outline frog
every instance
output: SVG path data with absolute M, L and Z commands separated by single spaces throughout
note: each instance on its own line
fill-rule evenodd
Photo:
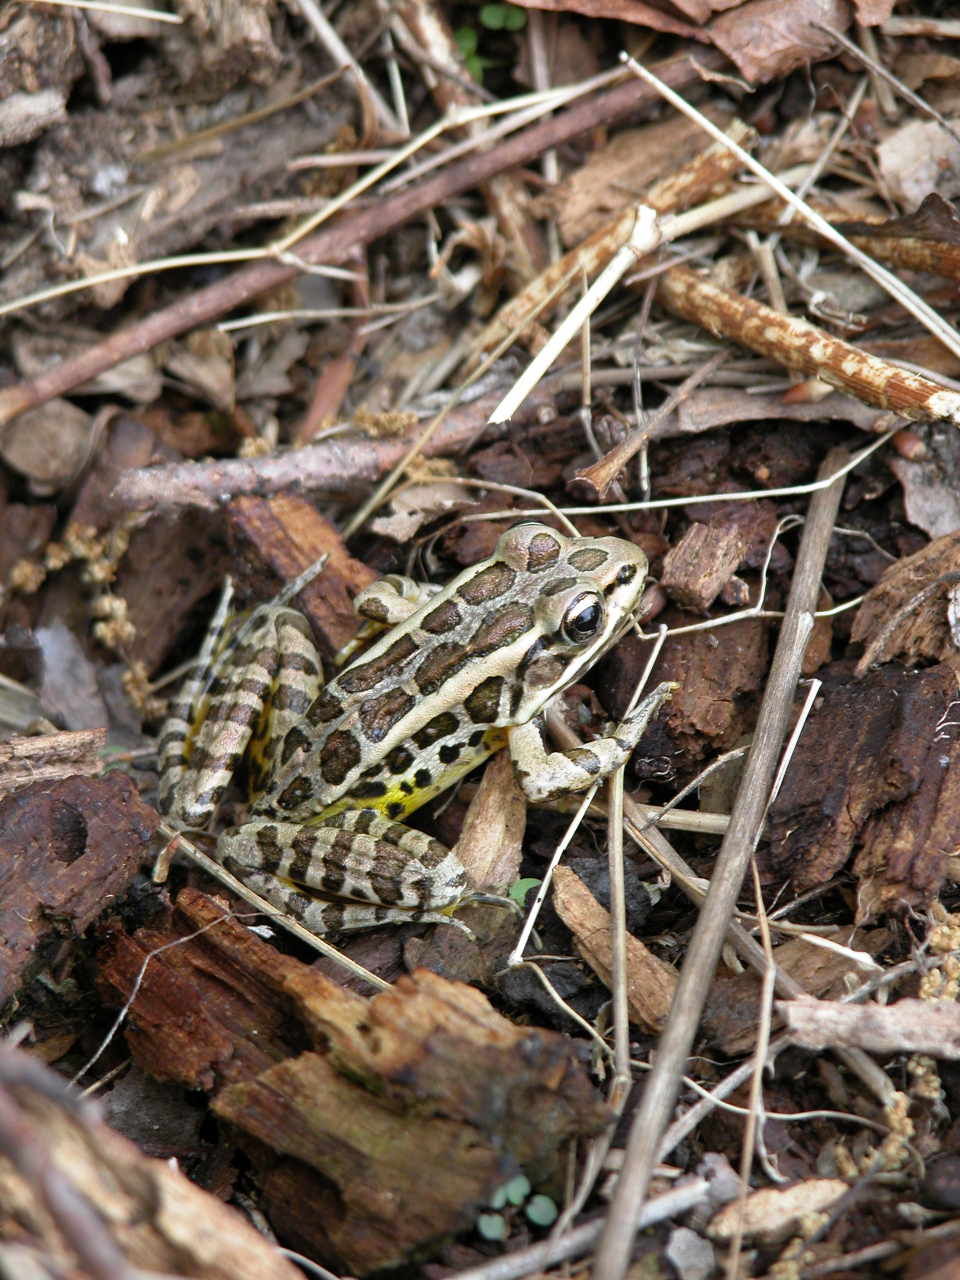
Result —
M 643 549 L 623 537 L 568 535 L 536 520 L 502 532 L 491 555 L 440 586 L 390 574 L 357 595 L 354 611 L 380 634 L 327 681 L 306 616 L 288 604 L 262 603 L 234 631 L 208 635 L 201 660 L 176 697 L 159 739 L 159 808 L 180 828 L 207 828 L 232 782 L 245 772 L 248 804 L 245 820 L 220 832 L 214 857 L 268 902 L 319 935 L 398 921 L 448 922 L 471 891 L 457 853 L 403 819 L 458 782 L 497 750 L 508 749 L 522 792 L 535 805 L 584 790 L 623 766 L 675 686 L 663 682 L 599 738 L 564 752 L 545 748 L 541 716 L 549 703 L 586 673 L 622 636 L 637 612 L 649 567 Z

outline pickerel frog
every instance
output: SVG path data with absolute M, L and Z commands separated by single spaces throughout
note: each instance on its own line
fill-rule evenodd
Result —
M 240 764 L 245 766 L 250 802 L 249 820 L 220 834 L 216 856 L 233 874 L 316 933 L 399 920 L 447 920 L 468 889 L 464 869 L 454 852 L 399 820 L 450 786 L 498 748 L 508 745 L 524 792 L 534 803 L 584 788 L 623 764 L 673 686 L 663 683 L 606 736 L 569 752 L 546 752 L 535 720 L 550 698 L 578 679 L 622 635 L 641 596 L 648 563 L 641 549 L 617 537 L 569 537 L 532 521 L 503 533 L 491 558 L 462 572 L 441 589 L 394 577 L 383 579 L 356 597 L 357 612 L 388 630 L 326 684 L 306 619 L 293 608 L 261 605 L 186 683 L 162 732 L 160 806 L 178 825 L 206 827 Z

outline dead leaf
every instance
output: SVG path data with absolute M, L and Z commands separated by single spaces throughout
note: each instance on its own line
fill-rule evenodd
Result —
M 956 460 L 960 459 L 960 442 L 955 432 L 941 436 L 937 434 L 932 435 L 927 444 L 927 455 L 922 461 L 912 461 L 902 457 L 891 457 L 888 464 L 902 486 L 905 512 L 908 520 L 933 538 L 949 534 L 960 527 L 960 499 L 954 477 Z
M 151 354 L 145 353 L 119 363 L 75 390 L 74 395 L 121 395 L 137 403 L 145 404 L 156 400 L 160 395 L 163 383 L 162 377 Z M 70 335 L 24 332 L 15 333 L 12 341 L 14 354 L 18 370 L 24 378 L 33 378 L 56 364 L 74 357 L 98 340 L 98 335 L 92 330 L 77 334 L 74 330 Z
M 234 355 L 233 343 L 229 335 L 217 329 L 203 329 L 190 332 L 183 342 L 173 343 L 165 352 L 164 365 L 167 371 L 201 393 L 217 407 L 225 411 L 231 411 L 235 404 Z
M 932 191 L 947 199 L 960 193 L 960 143 L 936 122 L 929 120 L 912 120 L 894 131 L 882 141 L 877 149 L 877 159 L 881 174 L 894 198 L 910 209 L 918 206 Z M 956 127 L 960 121 L 955 119 L 950 121 Z
M 519 876 L 522 844 L 526 823 L 526 800 L 517 780 L 515 770 L 508 751 L 502 750 L 495 754 L 486 766 L 479 786 L 468 808 L 455 850 L 464 866 L 471 886 L 482 891 L 503 894 Z
M 551 12 L 578 13 L 590 18 L 609 18 L 651 28 L 655 30 L 704 40 L 702 33 L 695 27 L 672 18 L 663 12 L 639 0 L 514 0 L 520 7 Z
M 927 53 L 905 53 L 895 60 L 895 74 L 911 89 L 916 90 L 929 80 L 960 80 L 960 59 L 938 52 Z
M 462 486 L 439 481 L 408 486 L 392 497 L 389 514 L 378 517 L 371 522 L 371 529 L 402 544 L 410 542 L 422 527 L 440 516 L 467 509 L 476 506 L 476 502 Z
M 309 345 L 309 334 L 307 330 L 288 328 L 276 340 L 257 347 L 255 355 L 243 366 L 236 383 L 236 397 L 239 402 L 258 396 L 280 396 L 289 394 L 293 387 L 290 370 L 304 355 Z
M 786 5 L 780 0 L 752 0 L 715 19 L 707 30 L 714 44 L 734 62 L 744 77 L 753 84 L 764 84 L 784 76 L 796 68 L 818 61 L 834 50 L 836 44 L 822 26 L 845 31 L 850 21 L 849 7 L 840 0 L 798 0 Z
M 6 427 L 0 442 L 0 455 L 9 465 L 29 478 L 32 491 L 39 496 L 56 493 L 74 480 L 88 459 L 92 444 L 94 419 L 71 402 L 63 399 L 53 399 L 35 409 L 22 414 Z

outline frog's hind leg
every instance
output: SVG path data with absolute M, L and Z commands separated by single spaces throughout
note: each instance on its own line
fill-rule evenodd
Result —
M 318 934 L 367 927 L 390 921 L 446 921 L 467 890 L 466 875 L 458 857 L 435 839 L 402 824 L 392 822 L 371 810 L 348 810 L 324 819 L 322 824 L 300 824 L 258 819 L 222 833 L 218 845 L 218 859 L 250 888 Z
M 159 806 L 177 824 L 202 828 L 208 823 L 243 759 L 247 761 L 250 786 L 255 793 L 266 787 L 276 741 L 303 714 L 321 687 L 320 661 L 305 618 L 295 610 L 267 605 L 259 607 L 228 636 L 222 630 L 204 645 L 205 658 L 178 697 L 162 733 L 159 747 L 161 771 Z

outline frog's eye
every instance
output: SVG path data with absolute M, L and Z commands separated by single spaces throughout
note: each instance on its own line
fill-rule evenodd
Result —
M 562 624 L 562 632 L 565 638 L 572 643 L 581 644 L 592 639 L 601 631 L 604 621 L 604 605 L 601 597 L 592 593 L 587 593 L 577 597 L 565 612 Z

